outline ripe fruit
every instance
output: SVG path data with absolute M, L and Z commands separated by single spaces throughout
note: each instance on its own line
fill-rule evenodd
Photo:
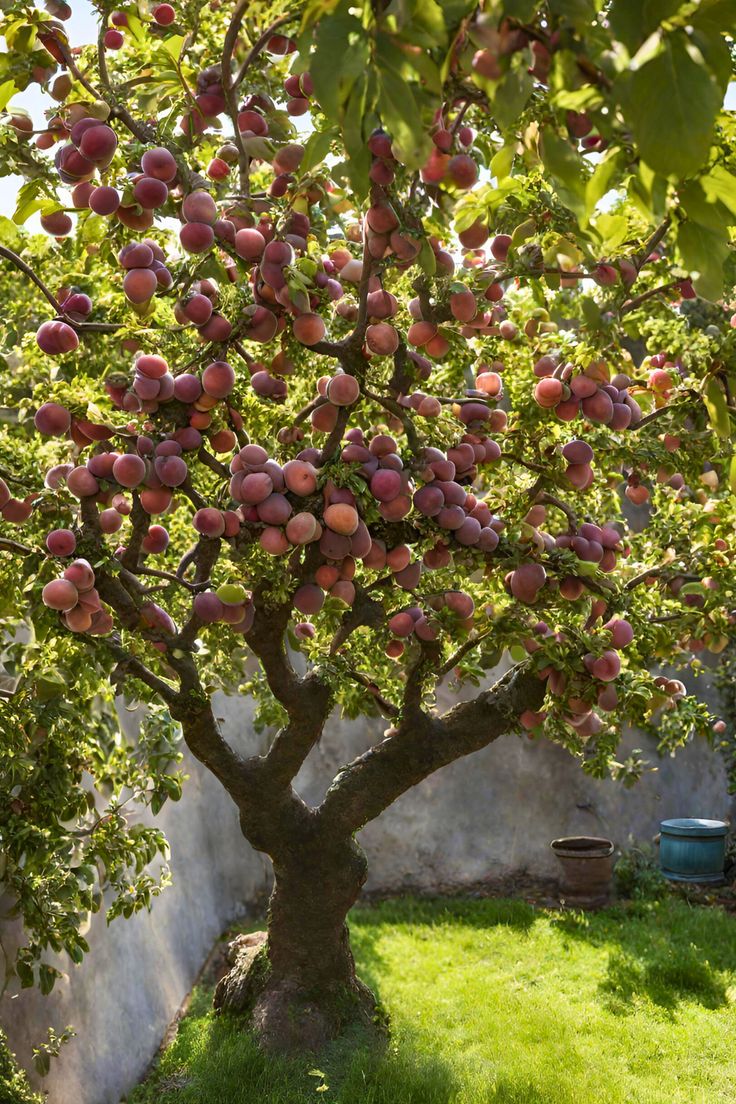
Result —
M 71 581 L 62 578 L 54 580 L 45 585 L 42 591 L 42 600 L 48 608 L 65 612 L 74 608 L 78 601 L 79 595 L 77 589 Z
M 109 28 L 106 32 L 103 39 L 104 45 L 106 49 L 117 50 L 123 46 L 125 40 L 123 34 L 119 31 L 113 28 Z
M 214 232 L 211 226 L 204 223 L 205 222 L 189 222 L 182 226 L 179 232 L 180 241 L 184 249 L 188 252 L 196 254 L 203 253 L 210 249 L 214 242 Z
M 301 343 L 308 346 L 312 346 L 324 339 L 326 330 L 325 324 L 322 318 L 318 315 L 309 313 L 301 315 L 294 320 L 293 327 L 293 333 L 295 338 Z
M 331 403 L 337 406 L 348 406 L 357 401 L 360 394 L 360 385 L 355 377 L 344 373 L 340 373 L 332 378 L 327 385 L 327 397 Z
M 144 479 L 146 472 L 146 465 L 142 458 L 132 453 L 128 453 L 119 457 L 113 464 L 112 473 L 113 479 L 122 486 L 133 488 L 138 486 Z
M 174 180 L 177 170 L 176 162 L 172 154 L 166 148 L 158 147 L 144 151 L 141 160 L 141 166 L 144 173 L 148 176 L 170 183 Z
M 153 7 L 152 11 L 152 15 L 157 24 L 161 26 L 168 26 L 175 21 L 176 15 L 174 8 L 169 3 L 162 3 Z
M 217 207 L 211 195 L 203 190 L 199 190 L 189 193 L 182 202 L 181 214 L 187 223 L 200 223 L 210 225 L 214 223 L 217 217 Z
M 205 536 L 212 538 L 221 537 L 225 531 L 225 521 L 221 512 L 215 508 L 208 507 L 198 510 L 193 516 L 192 523 L 196 531 Z
M 513 596 L 526 604 L 531 604 L 535 602 L 539 591 L 544 585 L 546 580 L 546 571 L 542 565 L 535 563 L 525 563 L 516 568 L 510 575 L 510 588 Z
M 66 323 L 61 321 L 48 321 L 41 324 L 36 335 L 37 344 L 41 350 L 51 356 L 57 356 L 77 350 L 79 343 L 79 339 L 74 329 Z
M 76 538 L 73 532 L 67 529 L 57 529 L 50 532 L 46 538 L 46 545 L 49 552 L 53 555 L 59 557 L 66 557 L 72 555 L 76 547 Z
M 66 408 L 57 403 L 49 402 L 43 404 L 36 412 L 34 416 L 34 423 L 37 430 L 47 436 L 64 436 L 69 430 L 71 423 L 71 415 Z
M 225 398 L 233 389 L 235 382 L 235 373 L 231 366 L 225 361 L 215 361 L 206 367 L 202 375 L 202 386 L 205 393 L 217 399 Z

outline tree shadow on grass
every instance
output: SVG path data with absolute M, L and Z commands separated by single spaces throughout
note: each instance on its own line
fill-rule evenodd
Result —
M 403 1031 L 400 1040 L 385 1048 L 367 1047 L 347 1036 L 318 1055 L 289 1060 L 263 1054 L 238 1017 L 205 1015 L 205 1005 L 195 1006 L 192 1015 L 183 1021 L 178 1036 L 146 1083 L 129 1098 L 129 1104 L 312 1104 L 321 1099 L 338 1104 L 456 1104 L 459 1098 L 475 1104 L 574 1104 L 577 1100 L 553 1073 L 542 1083 L 526 1076 L 513 1077 L 490 1069 L 486 1084 L 476 1081 L 468 1096 L 463 1071 L 436 1053 L 429 1053 L 423 1032 Z M 210 993 L 200 995 L 209 1002 Z
M 615 908 L 593 915 L 575 912 L 562 915 L 553 922 L 565 935 L 609 950 L 606 976 L 598 986 L 606 1004 L 616 1014 L 629 1014 L 639 998 L 644 997 L 666 1014 L 673 1017 L 681 1001 L 694 1001 L 711 1010 L 729 1004 L 728 991 L 736 971 L 736 921 L 722 910 L 693 910 L 681 902 L 669 900 L 630 908 Z

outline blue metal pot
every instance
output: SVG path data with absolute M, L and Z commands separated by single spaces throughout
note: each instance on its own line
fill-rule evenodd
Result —
M 724 822 L 697 818 L 681 818 L 661 821 L 660 864 L 663 875 L 670 880 L 699 883 L 722 883 L 725 858 L 725 839 L 728 828 Z

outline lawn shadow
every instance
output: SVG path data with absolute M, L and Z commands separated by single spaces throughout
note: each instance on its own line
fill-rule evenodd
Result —
M 596 947 L 607 947 L 609 952 L 606 975 L 599 987 L 606 1004 L 617 1015 L 631 1012 L 637 998 L 646 997 L 664 1013 L 673 1017 L 681 1001 L 694 1001 L 711 1011 L 729 1004 L 728 990 L 736 970 L 736 921 L 721 909 L 692 911 L 684 902 L 667 901 L 609 909 L 597 914 L 574 912 L 563 914 L 552 921 L 557 929 L 573 939 L 585 941 Z

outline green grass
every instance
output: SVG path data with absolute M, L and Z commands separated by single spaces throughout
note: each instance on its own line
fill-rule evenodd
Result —
M 343 1043 L 314 1058 L 289 1062 L 264 1058 L 235 1021 L 210 1014 L 211 992 L 199 990 L 175 1040 L 147 1082 L 130 1097 L 131 1104 L 371 1104 L 729 1104 L 736 1093 L 736 920 L 719 910 L 691 906 L 673 899 L 628 911 L 612 909 L 593 915 L 547 912 L 513 901 L 485 900 L 418 901 L 409 899 L 354 910 L 349 921 L 360 974 L 380 997 L 392 1020 L 392 1043 L 383 1054 L 351 1049 Z M 316 1065 L 325 1077 L 309 1075 Z

